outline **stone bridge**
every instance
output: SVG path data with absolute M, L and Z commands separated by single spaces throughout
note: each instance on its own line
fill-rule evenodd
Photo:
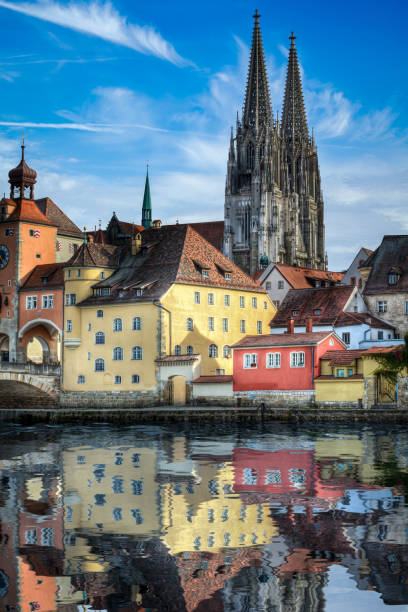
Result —
M 37 405 L 54 403 L 58 401 L 60 386 L 60 381 L 61 369 L 59 365 L 10 362 L 0 362 L 0 407 L 4 408 L 13 407 L 21 403 Z

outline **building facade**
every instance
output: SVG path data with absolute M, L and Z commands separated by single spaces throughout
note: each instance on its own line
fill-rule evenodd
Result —
M 262 263 L 271 261 L 322 269 L 326 268 L 324 216 L 324 208 L 317 152 L 313 136 L 310 136 L 303 99 L 302 86 L 294 36 L 289 37 L 291 41 L 282 116 L 280 121 L 272 110 L 259 21 L 260 16 L 256 10 L 244 108 L 241 119 L 237 117 L 235 136 L 231 130 L 226 182 L 224 218 L 224 253 L 252 276 L 260 268 Z

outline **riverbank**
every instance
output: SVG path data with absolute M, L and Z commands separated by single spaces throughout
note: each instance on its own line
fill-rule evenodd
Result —
M 145 408 L 123 409 L 119 408 L 85 409 L 65 409 L 61 408 L 5 409 L 0 409 L 0 422 L 12 422 L 24 424 L 37 423 L 72 423 L 79 424 L 108 422 L 117 423 L 142 423 L 156 421 L 176 422 L 181 421 L 279 421 L 302 422 L 346 421 L 354 422 L 358 421 L 375 423 L 382 422 L 408 422 L 408 410 L 404 408 L 397 408 L 393 405 L 389 407 L 380 407 L 368 409 L 344 408 L 337 408 L 333 407 L 329 410 L 320 408 L 297 408 L 277 407 L 261 409 L 257 407 L 183 406 L 162 406 Z

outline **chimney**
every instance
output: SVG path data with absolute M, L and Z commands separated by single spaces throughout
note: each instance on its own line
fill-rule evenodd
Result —
M 132 236 L 131 243 L 131 254 L 133 255 L 137 255 L 141 250 L 141 241 L 142 241 L 140 231 Z
M 287 327 L 287 333 L 289 334 L 293 334 L 294 332 L 294 319 L 292 318 L 288 318 Z
M 311 333 L 313 330 L 313 319 L 312 317 L 308 317 L 307 319 L 306 317 L 306 333 Z
M 162 224 L 162 221 L 159 219 L 155 220 L 153 220 L 152 225 L 153 228 L 156 229 L 160 228 Z

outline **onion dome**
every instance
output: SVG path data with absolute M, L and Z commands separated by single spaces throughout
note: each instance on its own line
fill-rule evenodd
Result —
M 265 253 L 261 256 L 260 261 L 260 266 L 262 269 L 266 269 L 270 262 L 268 257 Z
M 30 189 L 29 199 L 34 199 L 34 185 L 36 181 L 37 172 L 29 167 L 25 161 L 24 156 L 24 151 L 25 147 L 23 138 L 23 144 L 21 145 L 22 153 L 21 161 L 16 167 L 9 171 L 9 182 L 11 187 L 10 196 L 13 200 L 15 196 L 14 190 L 18 188 L 18 197 L 24 198 L 26 188 Z

